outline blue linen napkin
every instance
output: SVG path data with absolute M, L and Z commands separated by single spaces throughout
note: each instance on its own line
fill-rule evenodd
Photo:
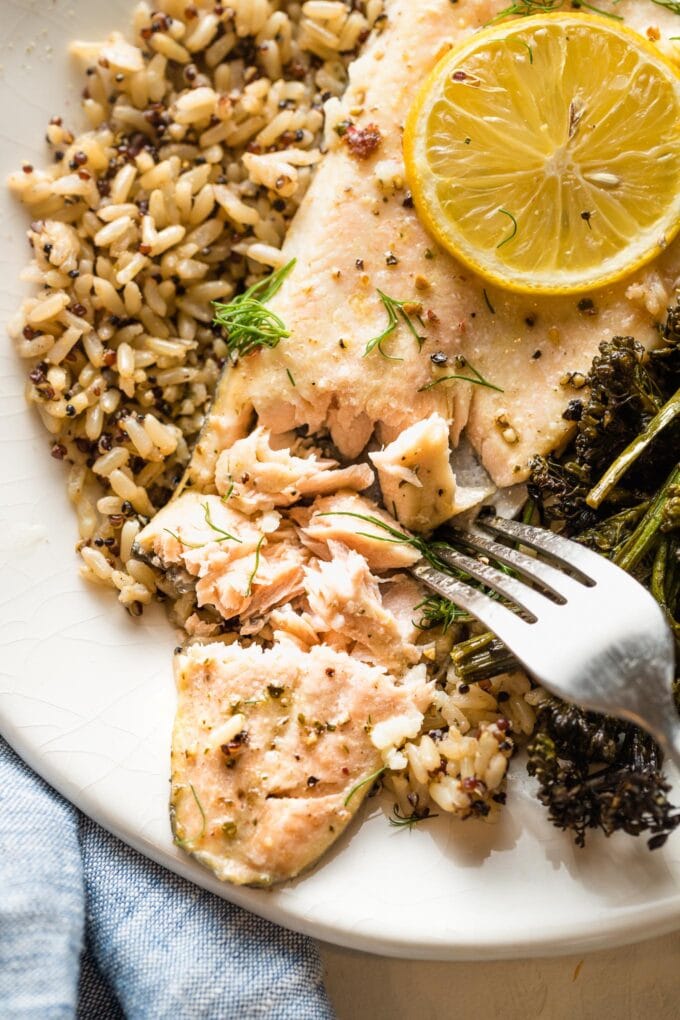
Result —
M 132 850 L 82 815 L 29 769 L 0 736 L 0 1020 L 170 1020 L 333 1020 L 334 1014 L 323 986 L 318 948 L 311 940 L 276 926 L 190 884 Z

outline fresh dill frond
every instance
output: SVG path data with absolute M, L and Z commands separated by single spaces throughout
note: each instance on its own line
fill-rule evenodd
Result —
M 606 11 L 584 0 L 574 0 L 573 6 L 584 8 L 594 13 L 616 20 L 623 21 L 623 17 L 612 12 Z M 619 0 L 614 0 L 614 2 L 619 2 Z M 653 0 L 653 2 L 657 2 L 657 0 Z
M 429 808 L 425 808 L 421 813 L 415 810 L 409 815 L 405 815 L 401 812 L 398 804 L 394 804 L 392 816 L 388 820 L 390 825 L 400 828 L 406 828 L 411 829 L 418 823 L 437 818 L 440 815 L 430 813 Z
M 264 279 L 259 281 L 227 303 L 213 302 L 215 310 L 214 323 L 223 327 L 227 333 L 227 346 L 231 357 L 244 356 L 261 347 L 275 348 L 281 340 L 291 336 L 284 323 L 266 304 L 278 291 L 296 263 L 294 259 Z
M 258 542 L 255 551 L 255 560 L 254 567 L 250 575 L 247 587 L 245 593 L 245 597 L 250 597 L 252 594 L 252 588 L 259 566 L 260 562 L 261 548 L 266 535 L 262 534 Z
M 180 544 L 188 548 L 198 549 L 203 547 L 206 543 L 193 543 L 186 540 L 182 538 L 175 532 L 168 528 L 164 528 L 163 530 L 176 540 Z
M 207 501 L 201 505 L 204 512 L 204 518 L 207 525 L 221 537 L 209 540 L 218 543 L 230 540 L 241 544 L 243 540 L 231 534 L 214 523 L 211 514 L 209 503 Z M 182 545 L 188 548 L 197 549 L 202 548 L 210 543 L 208 542 L 193 543 L 181 538 L 178 534 L 167 528 L 163 530 Z M 227 500 L 233 489 L 233 482 L 232 486 L 226 497 L 223 497 L 223 501 Z
M 668 10 L 673 13 L 680 14 L 680 0 L 652 0 L 653 3 Z
M 201 831 L 196 838 L 202 838 L 205 833 L 206 823 L 206 815 L 200 800 L 193 785 L 189 783 L 191 792 L 201 815 L 202 821 L 202 826 Z
M 436 595 L 430 595 L 414 607 L 415 611 L 422 610 L 421 615 L 415 625 L 418 629 L 426 631 L 441 626 L 445 632 L 456 624 L 472 622 L 473 618 L 463 609 L 444 597 Z
M 194 786 L 190 782 L 189 789 L 200 813 L 202 821 L 201 829 L 198 834 L 188 839 L 177 836 L 174 839 L 175 844 L 183 848 L 190 849 L 192 844 L 203 837 L 205 833 L 207 822 L 205 812 Z
M 496 315 L 495 309 L 491 303 L 487 292 L 485 288 L 482 291 L 485 303 L 489 311 L 492 315 Z
M 534 62 L 533 55 L 533 50 L 531 46 L 523 40 L 519 39 L 516 41 L 521 45 L 525 47 L 529 55 L 529 62 L 532 66 Z
M 204 512 L 206 524 L 221 537 L 213 541 L 221 542 L 223 541 L 232 540 L 240 544 L 242 543 L 242 540 L 236 536 L 231 534 L 214 523 L 211 514 L 210 507 L 207 501 L 202 505 Z
M 498 211 L 510 219 L 512 224 L 512 232 L 496 246 L 498 250 L 514 239 L 518 231 L 518 224 L 514 215 L 510 212 L 504 209 L 499 209 Z M 533 55 L 532 57 L 532 63 L 533 61 Z
M 355 793 L 366 785 L 374 781 L 386 771 L 386 767 L 384 766 L 359 781 L 351 788 L 344 801 L 344 807 L 348 806 Z
M 419 334 L 412 321 L 411 314 L 415 317 L 420 325 L 424 328 L 424 324 L 417 311 L 418 303 L 411 301 L 401 301 L 393 298 L 378 289 L 378 293 L 387 313 L 388 323 L 386 327 L 380 334 L 368 341 L 364 353 L 364 358 L 377 348 L 381 355 L 388 360 L 399 361 L 403 359 L 393 357 L 385 353 L 382 344 L 396 331 L 401 321 L 405 324 L 414 337 L 420 350 L 425 339 L 424 335 Z
M 516 0 L 492 18 L 487 24 L 492 25 L 509 17 L 515 17 L 530 16 L 545 13 L 551 13 L 564 8 L 566 0 Z M 622 16 L 603 10 L 584 0 L 569 0 L 569 8 L 584 8 L 598 14 L 617 20 L 622 21 Z M 680 14 L 680 2 L 676 0 L 651 0 L 656 3 Z
M 294 378 L 290 370 L 291 369 L 286 368 L 286 373 L 290 382 L 293 387 L 296 387 L 296 383 Z
M 453 380 L 462 381 L 487 388 L 503 394 L 504 390 L 483 377 L 481 373 L 466 359 L 461 356 L 456 359 L 461 368 L 467 368 L 471 374 L 467 375 L 459 373 L 450 374 L 443 376 L 420 388 L 417 392 L 425 392 L 430 390 L 442 383 Z
M 407 534 L 393 527 L 383 520 L 373 515 L 365 515 L 350 511 L 329 511 L 315 516 L 322 517 L 342 516 L 357 519 L 373 525 L 387 533 L 386 535 L 364 532 L 356 532 L 361 536 L 372 540 L 385 542 L 393 544 L 406 544 L 413 548 L 432 565 L 440 569 L 449 569 L 437 556 L 436 550 L 438 545 L 444 545 L 444 543 L 429 543 L 418 536 Z

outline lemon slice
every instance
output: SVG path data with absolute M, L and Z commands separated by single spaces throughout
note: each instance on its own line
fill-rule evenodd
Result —
M 408 115 L 404 140 L 407 175 L 419 216 L 440 244 L 478 273 L 501 286 L 515 291 L 559 294 L 595 288 L 624 277 L 664 249 L 680 228 L 680 75 L 645 39 L 611 19 L 585 14 L 551 14 L 520 19 L 480 31 L 447 54 L 424 83 Z

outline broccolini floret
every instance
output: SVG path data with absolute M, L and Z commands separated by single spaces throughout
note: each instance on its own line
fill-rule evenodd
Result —
M 557 529 L 613 560 L 647 586 L 661 605 L 676 636 L 680 666 L 680 305 L 676 304 L 660 331 L 661 344 L 650 354 L 631 337 L 616 337 L 601 345 L 587 378 L 584 396 L 570 402 L 564 418 L 575 423 L 575 438 L 561 457 L 537 457 L 532 461 L 529 488 L 532 511 L 545 526 Z M 619 830 L 635 835 L 648 832 L 650 848 L 660 847 L 680 821 L 680 813 L 668 802 L 669 787 L 662 773 L 661 753 L 650 737 L 634 726 L 573 707 L 551 697 L 542 705 L 529 749 L 528 771 L 538 779 L 538 795 L 556 826 L 572 832 L 578 845 L 583 847 L 588 829 L 598 828 L 608 835 Z M 451 649 L 457 673 L 465 683 L 480 682 L 518 666 L 506 648 L 491 633 L 468 635 Z M 674 684 L 676 704 L 680 713 L 680 672 Z
M 630 724 L 584 711 L 551 698 L 540 708 L 537 730 L 528 748 L 528 772 L 538 780 L 540 801 L 547 807 L 550 819 L 557 827 L 573 832 L 577 846 L 584 846 L 587 829 L 600 829 L 608 836 L 619 830 L 636 836 L 645 832 L 651 834 L 647 844 L 653 849 L 662 846 L 668 836 L 680 823 L 680 812 L 668 802 L 667 795 L 670 788 L 662 776 L 660 752 L 649 736 Z

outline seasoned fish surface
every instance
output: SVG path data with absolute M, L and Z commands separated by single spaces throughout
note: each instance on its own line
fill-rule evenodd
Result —
M 270 649 L 216 644 L 196 645 L 176 657 L 178 708 L 173 737 L 171 798 L 173 830 L 180 844 L 222 879 L 238 884 L 268 885 L 294 876 L 308 867 L 338 838 L 370 790 L 370 781 L 348 798 L 353 787 L 381 767 L 380 755 L 369 739 L 371 726 L 427 708 L 429 686 L 418 669 L 400 685 L 387 672 L 320 645 L 304 653 L 292 641 L 280 641 Z
M 220 878 L 238 884 L 269 885 L 295 876 L 313 864 L 341 834 L 371 786 L 353 789 L 379 768 L 395 734 L 416 736 L 432 698 L 416 611 L 425 592 L 405 571 L 420 555 L 394 531 L 395 519 L 364 494 L 375 476 L 366 462 L 344 465 L 315 450 L 293 429 L 328 430 L 342 458 L 353 460 L 374 436 L 384 449 L 371 446 L 386 505 L 408 527 L 425 530 L 488 493 L 464 484 L 466 452 L 471 444 L 497 486 L 509 486 L 526 478 L 529 456 L 557 448 L 570 428 L 561 415 L 600 342 L 618 333 L 652 344 L 680 266 L 680 243 L 631 281 L 579 298 L 520 297 L 489 287 L 433 244 L 410 205 L 403 178 L 400 132 L 415 89 L 447 46 L 486 23 L 506 5 L 506 0 L 386 0 L 387 25 L 353 66 L 349 91 L 328 106 L 330 148 L 296 217 L 283 253 L 297 265 L 271 303 L 292 334 L 274 349 L 259 350 L 226 371 L 187 475 L 194 490 L 178 496 L 137 537 L 136 552 L 174 575 L 179 591 L 193 602 L 186 632 L 216 643 L 192 644 L 176 657 L 178 700 L 172 755 L 172 818 L 176 841 Z M 676 31 L 671 14 L 648 0 L 622 0 L 615 10 L 642 33 L 653 24 L 664 38 Z M 419 339 L 401 321 L 380 350 L 365 348 L 387 325 L 387 309 L 378 291 L 408 305 Z M 427 388 L 446 374 L 465 374 L 470 366 L 504 392 L 451 379 Z M 448 456 L 464 435 L 453 472 Z M 357 138 L 366 142 L 366 152 L 351 149 Z
M 262 425 L 276 434 L 306 424 L 313 432 L 327 425 L 340 452 L 349 459 L 358 455 L 376 428 L 380 442 L 390 442 L 405 428 L 438 412 L 448 421 L 453 446 L 463 429 L 498 487 L 525 480 L 530 456 L 551 451 L 564 441 L 570 427 L 561 416 L 574 391 L 568 382 L 575 372 L 586 372 L 601 340 L 629 333 L 647 345 L 653 342 L 680 266 L 680 245 L 677 241 L 656 263 L 629 280 L 582 297 L 529 297 L 505 292 L 486 284 L 435 245 L 409 204 L 403 185 L 402 127 L 415 90 L 445 49 L 487 22 L 508 4 L 503 0 L 392 0 L 386 4 L 388 24 L 351 68 L 351 83 L 341 103 L 328 108 L 332 144 L 295 219 L 284 246 L 285 257 L 298 263 L 270 304 L 293 334 L 275 349 L 257 351 L 224 375 L 210 422 L 200 442 L 192 471 L 194 481 L 209 478 L 216 453 L 234 440 L 255 410 Z M 366 343 L 384 330 L 388 318 L 377 289 L 398 300 L 421 302 L 424 340 L 422 350 L 403 323 L 384 344 L 386 352 L 402 361 L 385 361 L 377 349 L 364 358 Z M 625 0 L 614 9 L 642 33 L 652 25 L 665 37 L 674 34 L 676 16 L 647 0 Z M 361 130 L 375 124 L 380 133 L 380 144 L 368 158 L 360 159 L 331 128 L 349 119 Z M 422 386 L 456 370 L 456 355 L 462 356 L 504 393 L 452 380 L 423 393 Z M 434 368 L 429 357 L 438 351 L 448 356 L 448 367 Z

